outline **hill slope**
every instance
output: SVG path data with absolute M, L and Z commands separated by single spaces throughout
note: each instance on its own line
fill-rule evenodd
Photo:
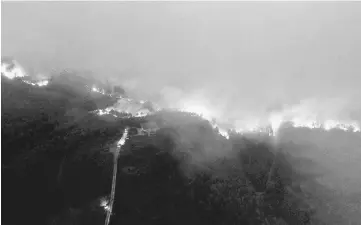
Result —
M 104 224 L 105 212 L 100 203 L 110 192 L 112 172 L 112 155 L 108 149 L 121 137 L 124 126 L 139 127 L 141 122 L 152 120 L 157 122 L 161 128 L 154 137 L 130 137 L 119 160 L 118 174 L 114 214 L 111 219 L 112 224 L 246 224 L 262 224 L 265 220 L 276 225 L 275 218 L 288 224 L 308 224 L 309 213 L 305 210 L 300 211 L 301 203 L 288 204 L 293 197 L 286 192 L 296 178 L 287 172 L 292 169 L 280 152 L 276 157 L 274 151 L 269 145 L 261 145 L 248 141 L 241 137 L 234 137 L 228 140 L 219 135 L 208 122 L 197 116 L 181 112 L 160 112 L 152 116 L 137 118 L 118 118 L 109 123 L 96 115 L 87 113 L 95 108 L 99 99 L 84 95 L 70 86 L 61 85 L 42 88 L 32 86 L 15 80 L 8 82 L 2 82 L 2 155 L 4 202 L 3 221 L 9 224 Z M 75 119 L 69 112 L 75 108 L 81 110 L 82 114 Z M 274 186 L 270 186 L 266 181 L 273 181 Z M 75 101 L 70 100 L 69 95 L 79 100 Z M 105 100 L 111 102 L 110 98 Z

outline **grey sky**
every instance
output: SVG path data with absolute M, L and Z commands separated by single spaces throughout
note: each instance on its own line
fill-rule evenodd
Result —
M 213 106 L 223 112 L 227 110 L 238 115 L 240 110 L 261 111 L 277 106 L 281 103 L 291 103 L 301 99 L 314 97 L 337 96 L 347 100 L 360 99 L 361 69 L 361 2 L 300 3 L 292 2 L 252 2 L 207 3 L 203 2 L 152 2 L 145 3 L 125 2 L 71 2 L 9 3 L 2 3 L 2 55 L 13 56 L 27 68 L 32 67 L 36 71 L 45 72 L 53 68 L 61 68 L 65 67 L 94 70 L 100 76 L 104 75 L 116 77 L 125 84 L 136 89 L 143 86 L 144 94 L 154 94 L 159 92 L 179 97 L 191 95 L 200 96 L 200 92 L 210 100 Z

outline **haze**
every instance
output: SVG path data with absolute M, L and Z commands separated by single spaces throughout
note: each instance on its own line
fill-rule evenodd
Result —
M 274 111 L 282 111 L 294 113 L 301 117 L 308 116 L 326 119 L 356 120 L 361 124 L 361 2 L 231 2 L 225 3 L 207 2 L 14 2 L 4 2 L 2 6 L 1 55 L 13 57 L 30 72 L 48 74 L 54 69 L 68 68 L 93 72 L 100 79 L 108 78 L 112 84 L 121 84 L 132 97 L 152 100 L 162 106 L 175 107 L 186 105 L 194 109 L 208 109 L 207 116 L 213 117 L 225 124 L 237 124 L 239 119 L 249 121 L 265 117 Z M 360 172 L 360 133 L 349 133 L 338 131 L 323 132 L 297 129 L 276 137 L 284 148 L 300 157 L 312 159 L 318 167 L 302 166 L 316 174 L 323 174 L 322 182 L 332 189 L 342 190 L 345 194 L 358 193 L 361 185 Z M 212 140 L 199 138 L 191 126 L 185 126 L 183 135 L 193 141 L 204 142 L 204 154 L 196 157 L 207 160 L 220 154 L 226 155 L 230 147 L 218 145 Z M 355 221 L 359 221 L 360 211 L 354 213 Z M 337 204 L 343 197 L 333 197 Z M 290 145 L 289 140 L 301 145 Z M 351 214 L 341 213 L 351 218 Z
M 218 117 L 225 116 L 232 119 L 249 114 L 261 114 L 270 110 L 282 108 L 282 104 L 298 104 L 300 100 L 307 99 L 337 98 L 334 104 L 327 104 L 335 111 L 356 115 L 360 108 L 356 103 L 361 96 L 359 89 L 361 69 L 361 4 L 357 2 L 302 3 L 290 2 L 230 2 L 226 3 L 206 2 L 37 2 L 28 3 L 5 2 L 2 7 L 2 55 L 15 57 L 26 68 L 37 73 L 48 73 L 53 69 L 69 68 L 92 71 L 100 77 L 109 77 L 113 83 L 120 83 L 128 90 L 139 97 L 152 99 L 167 105 L 174 105 L 180 99 L 187 99 L 209 105 Z

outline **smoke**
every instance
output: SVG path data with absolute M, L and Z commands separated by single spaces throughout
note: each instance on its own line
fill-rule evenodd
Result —
M 151 101 L 165 108 L 178 108 L 188 111 L 196 111 L 208 118 L 214 118 L 226 128 L 246 129 L 271 122 L 275 126 L 279 126 L 280 121 L 290 119 L 305 121 L 317 119 L 323 120 L 360 121 L 361 109 L 359 85 L 361 69 L 360 65 L 360 7 L 354 3 L 331 3 L 327 4 L 309 3 L 290 4 L 286 3 L 154 3 L 93 3 L 4 3 L 2 10 L 2 54 L 15 57 L 25 68 L 33 68 L 35 72 L 47 73 L 54 69 L 73 68 L 78 71 L 85 70 L 92 71 L 95 76 L 100 79 L 107 77 L 111 84 L 119 84 L 134 98 Z
M 205 89 L 201 89 L 193 91 L 186 92 L 179 88 L 169 86 L 162 88 L 159 92 L 159 101 L 162 106 L 166 108 L 177 108 L 185 111 L 198 113 L 208 120 L 214 119 L 220 124 L 227 124 L 226 128 L 232 128 L 238 130 L 251 130 L 260 127 L 265 127 L 277 123 L 277 128 L 284 122 L 292 122 L 297 126 L 308 126 L 314 122 L 327 126 L 333 126 L 329 123 L 340 123 L 351 125 L 359 130 L 361 123 L 361 106 L 357 100 L 357 95 L 344 94 L 337 97 L 315 97 L 302 99 L 286 104 L 278 103 L 277 108 L 267 103 L 265 107 L 252 108 L 247 106 L 247 103 L 236 105 L 230 101 L 228 96 L 217 95 L 218 93 L 212 93 Z
M 278 139 L 279 146 L 284 150 L 290 153 L 297 158 L 311 160 L 313 166 L 307 165 L 295 165 L 295 170 L 299 170 L 301 173 L 306 171 L 309 174 L 323 174 L 319 177 L 322 184 L 336 191 L 342 191 L 347 194 L 358 192 L 361 181 L 359 177 L 361 171 L 359 164 L 361 157 L 359 150 L 361 145 L 361 137 L 360 133 L 351 133 L 338 130 L 334 130 L 326 132 L 318 130 L 293 128 L 289 128 L 280 132 Z
M 356 118 L 359 107 L 356 103 L 361 94 L 358 86 L 361 68 L 357 59 L 361 58 L 359 50 L 361 34 L 359 30 L 360 8 L 353 3 L 331 3 L 326 5 L 302 3 L 293 4 L 281 3 L 154 3 L 61 3 L 8 3 L 3 4 L 2 14 L 2 54 L 15 57 L 25 68 L 33 68 L 35 72 L 47 74 L 54 69 L 72 68 L 78 71 L 85 70 L 91 71 L 99 80 L 107 77 L 110 83 L 119 84 L 127 90 L 130 96 L 141 99 L 148 99 L 167 107 L 176 107 L 191 104 L 207 110 L 212 117 L 216 117 L 219 122 L 235 124 L 236 120 L 251 120 L 255 117 L 267 120 L 269 112 L 305 104 L 314 113 L 318 114 L 325 98 L 342 97 L 341 103 L 333 99 L 326 107 L 333 111 L 331 116 Z M 317 99 L 312 104 L 300 102 L 313 98 Z M 343 101 L 347 103 L 349 108 L 342 108 Z
M 173 149 L 173 156 L 181 162 L 181 169 L 184 174 L 191 177 L 195 173 L 201 171 L 206 172 L 210 172 L 210 169 L 217 160 L 225 158 L 234 158 L 234 153 L 232 150 L 232 143 L 222 136 L 213 128 L 209 122 L 198 116 L 190 115 L 192 114 L 176 111 L 161 111 L 156 114 L 156 116 L 161 118 L 169 129 L 163 129 L 161 134 L 158 136 L 170 137 L 173 144 L 173 148 L 166 148 L 170 150 Z

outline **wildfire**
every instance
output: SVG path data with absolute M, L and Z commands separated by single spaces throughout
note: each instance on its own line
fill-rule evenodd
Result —
M 147 109 L 143 108 L 141 104 L 138 104 L 130 99 L 121 99 L 116 103 L 112 106 L 108 107 L 104 109 L 98 109 L 91 112 L 94 113 L 100 116 L 107 115 L 112 115 L 115 117 L 119 117 L 113 112 L 122 113 L 120 114 L 125 113 L 126 115 L 130 115 L 136 117 L 144 117 L 151 114 L 153 112 L 151 112 Z
M 282 125 L 286 123 L 296 128 L 301 127 L 312 129 L 323 129 L 327 131 L 334 129 L 339 129 L 344 131 L 361 132 L 360 122 L 349 120 L 338 120 L 329 116 L 323 116 L 324 119 L 320 119 L 317 113 L 312 113 L 311 108 L 323 108 L 318 105 L 319 101 L 314 100 L 306 101 L 301 104 L 290 107 L 280 112 L 274 112 L 262 120 L 256 117 L 233 121 L 234 123 L 232 130 L 238 133 L 265 133 L 276 137 Z M 215 118 L 221 118 L 214 110 L 210 110 L 203 101 L 188 100 L 182 101 L 175 105 L 179 111 L 193 113 L 210 122 L 213 128 L 218 130 L 219 134 L 228 139 L 229 135 L 227 130 L 217 124 Z M 100 116 L 105 115 L 112 115 L 118 117 L 113 111 L 121 113 L 130 113 L 136 117 L 143 117 L 149 115 L 151 112 L 142 106 L 147 102 L 143 100 L 137 101 L 127 98 L 120 98 L 116 104 L 107 108 L 92 111 Z M 1 61 L 1 74 L 9 79 L 28 77 L 21 65 L 15 60 Z M 29 85 L 41 87 L 49 84 L 49 80 L 31 81 L 28 79 L 20 79 Z M 90 91 L 113 97 L 113 95 L 106 92 L 105 90 L 93 85 Z M 157 108 L 156 111 L 161 110 Z M 327 101 L 324 103 L 327 105 Z
M 47 80 L 39 81 L 34 83 L 34 82 L 24 80 L 22 81 L 33 86 L 39 86 L 39 87 L 43 86 L 47 86 L 49 83 L 49 81 Z
M 93 86 L 92 89 L 93 92 L 95 92 L 105 95 L 105 91 L 102 89 L 96 88 L 98 87 Z
M 117 146 L 118 148 L 124 145 L 126 141 L 128 136 L 128 132 L 129 128 L 126 128 L 124 131 L 124 132 L 121 139 L 118 141 Z
M 11 64 L 5 62 L 1 62 L 1 74 L 8 78 L 9 79 L 13 79 L 17 77 L 19 77 L 19 78 L 27 76 L 23 68 L 14 60 L 13 61 L 12 59 Z
M 228 131 L 225 130 L 221 128 L 219 128 L 219 134 L 227 139 L 229 139 L 229 136 Z
M 236 132 L 241 134 L 248 133 L 265 133 L 271 136 L 277 136 L 279 130 L 283 124 L 287 123 L 296 128 L 301 127 L 312 129 L 323 129 L 327 131 L 334 129 L 339 129 L 344 131 L 361 132 L 360 124 L 356 121 L 342 121 L 334 119 L 321 120 L 317 120 L 317 116 L 303 115 L 300 111 L 298 115 L 292 110 L 293 115 L 286 111 L 286 112 L 273 113 L 267 118 L 262 120 L 256 117 L 239 120 L 234 121 L 234 127 L 232 130 Z M 180 111 L 189 112 L 194 113 L 209 121 L 214 128 L 218 128 L 220 134 L 228 139 L 229 135 L 227 131 L 219 126 L 212 117 L 213 114 L 211 110 L 208 109 L 202 105 L 189 104 L 180 109 Z
M 214 115 L 211 111 L 207 109 L 207 107 L 200 105 L 202 104 L 198 104 L 191 102 L 186 102 L 182 104 L 184 105 L 183 106 L 179 111 L 191 113 L 193 113 L 197 115 L 210 122 L 212 126 L 214 129 L 218 129 L 219 134 L 224 137 L 224 138 L 229 139 L 229 135 L 227 131 L 219 126 L 215 121 L 214 117 L 212 116 Z
M 284 111 L 271 113 L 268 117 L 261 119 L 254 117 L 237 120 L 234 121 L 233 131 L 240 134 L 253 133 L 263 133 L 272 136 L 277 136 L 278 133 L 282 125 L 287 123 L 296 128 L 299 127 L 303 127 L 311 129 L 323 129 L 327 131 L 334 129 L 340 129 L 346 131 L 360 132 L 361 131 L 359 122 L 353 121 L 341 121 L 334 119 L 320 120 L 313 114 L 310 111 L 300 107 L 291 107 L 291 109 Z M 213 128 L 218 130 L 219 134 L 229 140 L 229 132 L 223 127 L 218 125 L 215 119 L 218 115 L 213 111 L 211 110 L 202 103 L 194 101 L 183 101 L 182 104 L 179 104 L 177 110 L 184 112 L 193 113 L 210 122 Z M 122 98 L 121 102 L 105 109 L 96 110 L 95 113 L 99 115 L 104 115 L 111 114 L 112 109 L 118 112 L 127 112 L 133 107 L 129 107 L 139 103 L 141 105 L 146 102 L 142 100 L 136 104 L 134 100 L 127 98 Z M 150 112 L 140 108 L 133 112 L 131 116 L 140 117 L 147 116 Z M 92 91 L 97 92 L 102 94 L 106 94 L 104 90 L 98 88 L 93 86 Z
M 277 115 L 272 115 L 269 120 L 272 125 L 272 127 L 273 131 L 277 133 L 277 132 L 282 124 L 286 123 L 290 123 L 293 127 L 297 128 L 298 127 L 302 127 L 312 129 L 323 129 L 327 131 L 334 129 L 340 129 L 344 131 L 360 132 L 360 124 L 356 121 L 348 120 L 344 120 L 330 119 L 322 120 L 315 118 L 311 118 L 304 116 L 294 116 L 290 118 L 287 119 L 287 117 L 282 115 L 283 114 L 279 114 Z
M 212 119 L 211 112 L 206 108 L 202 106 L 198 105 L 187 105 L 180 109 L 180 111 L 194 113 L 198 115 L 207 120 L 211 121 Z
M 108 199 L 104 197 L 105 198 L 101 198 L 100 201 L 100 206 L 104 208 L 105 211 L 109 211 L 110 210 L 109 201 Z
M 93 111 L 93 112 L 100 116 L 104 115 L 108 115 L 112 113 L 110 112 L 114 109 L 111 107 L 109 107 L 104 109 L 100 109 Z M 113 116 L 117 117 L 116 115 Z
M 11 63 L 3 62 L 1 62 L 1 74 L 11 80 L 15 78 L 18 78 L 31 77 L 27 75 L 25 71 L 19 63 L 15 60 L 11 60 Z M 32 81 L 25 79 L 21 79 L 23 82 L 33 86 L 37 86 L 40 87 L 45 86 L 49 84 L 49 80 Z
M 114 95 L 107 93 L 106 92 L 104 89 L 99 88 L 94 85 L 93 85 L 91 89 L 92 92 L 101 93 L 99 94 L 106 95 L 111 97 Z

